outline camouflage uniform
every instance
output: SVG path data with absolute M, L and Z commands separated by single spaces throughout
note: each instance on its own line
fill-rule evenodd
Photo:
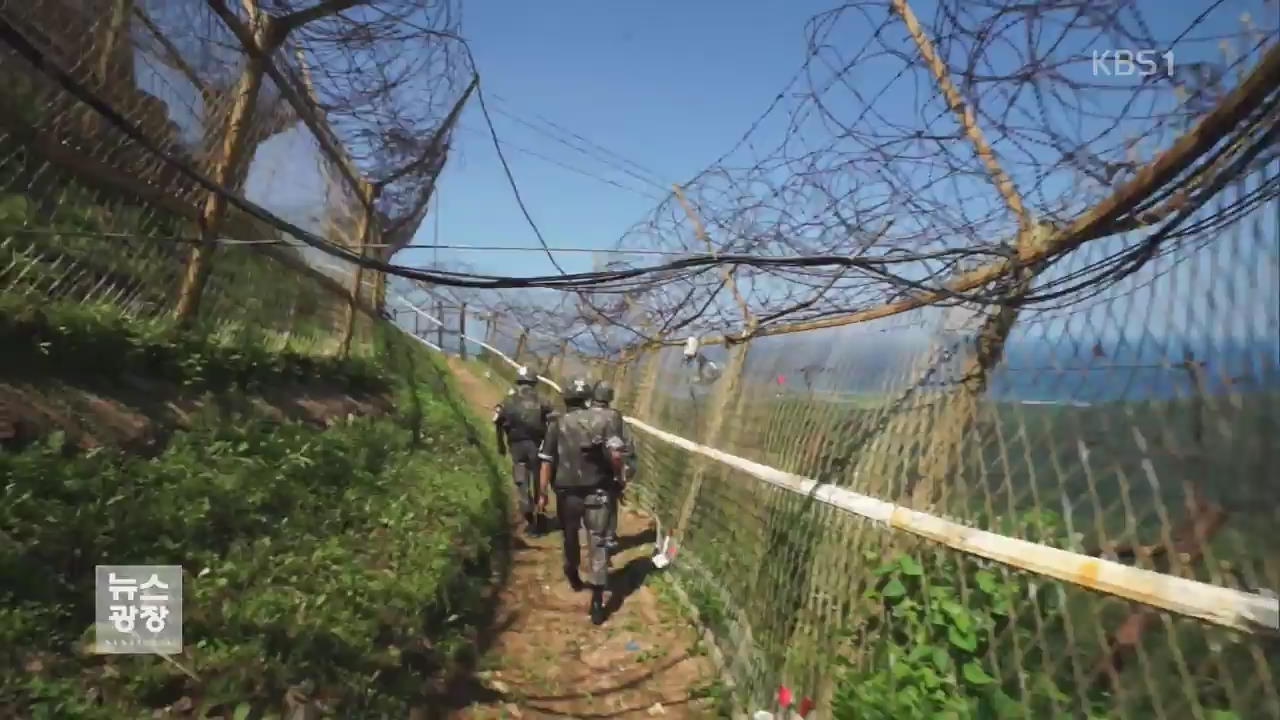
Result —
M 610 406 L 614 395 L 612 387 L 608 383 L 602 382 L 597 384 L 593 392 L 591 408 L 605 415 L 616 434 L 623 442 L 624 471 L 622 477 L 613 479 L 606 491 L 609 497 L 609 518 L 607 536 L 607 544 L 611 551 L 617 547 L 617 529 L 619 506 L 628 480 L 635 474 L 635 449 L 626 430 L 626 426 L 622 413 Z
M 539 398 L 534 387 L 528 384 L 521 384 L 511 391 L 495 410 L 494 419 L 495 429 L 499 436 L 499 451 L 503 450 L 504 444 L 509 446 L 512 463 L 512 474 L 517 490 L 520 509 L 529 526 L 534 526 L 538 495 L 537 470 L 539 466 L 538 451 L 544 436 L 552 411 L 550 406 Z
M 572 586 L 578 589 L 584 584 L 592 589 L 592 618 L 595 623 L 603 622 L 602 594 L 607 582 L 609 553 L 606 540 L 609 517 L 609 501 L 607 489 L 615 474 L 609 458 L 610 451 L 622 451 L 625 445 L 607 413 L 598 408 L 586 408 L 585 403 L 589 395 L 589 385 L 578 379 L 565 392 L 566 412 L 549 425 L 539 456 L 554 469 L 558 510 L 563 534 L 564 571 Z M 587 531 L 587 570 L 585 579 L 580 576 L 581 554 L 578 529 L 584 525 Z

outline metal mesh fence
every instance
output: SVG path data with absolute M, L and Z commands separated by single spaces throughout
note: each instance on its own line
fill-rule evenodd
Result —
M 1278 203 L 1272 200 L 1229 229 L 1199 236 L 1115 286 L 1051 310 L 1024 314 L 1014 323 L 996 364 L 975 362 L 990 311 L 966 307 L 930 307 L 869 322 L 703 348 L 701 360 L 687 361 L 679 346 L 646 352 L 622 374 L 622 407 L 655 428 L 757 463 L 976 529 L 1073 553 L 1075 577 L 1057 579 L 969 554 L 965 534 L 927 536 L 874 522 L 644 432 L 636 433 L 641 450 L 640 495 L 676 541 L 675 575 L 719 639 L 744 702 L 760 708 L 780 682 L 821 699 L 818 708 L 834 717 L 991 717 L 1280 718 L 1275 597 L 1280 582 L 1273 528 L 1280 515 L 1280 379 Z M 1261 623 L 1244 629 L 1159 610 L 1159 575 L 1121 597 L 1101 586 L 1091 557 L 1246 593 L 1264 610 Z M 1205 214 L 1276 180 L 1280 165 L 1236 179 L 1221 202 L 1202 209 Z M 1083 248 L 1055 269 L 1065 275 L 1114 250 L 1105 243 Z
M 701 448 L 637 427 L 641 464 L 636 495 L 675 540 L 674 574 L 719 642 L 742 705 L 760 707 L 780 682 L 819 699 L 819 712 L 838 718 L 1017 717 L 1170 719 L 1280 718 L 1280 649 L 1274 636 L 1280 448 L 1280 266 L 1276 230 L 1280 207 L 1273 199 L 1229 223 L 1185 234 L 1135 274 L 1031 313 L 967 305 L 927 306 L 874 321 L 707 346 L 691 361 L 678 346 L 649 350 L 621 366 L 577 356 L 559 339 L 460 307 L 442 308 L 439 328 L 418 330 L 510 377 L 500 353 L 557 381 L 576 375 L 613 380 L 626 413 Z M 10 310 L 85 308 L 308 354 L 366 353 L 383 278 L 294 246 L 274 227 L 225 205 L 5 44 L 0 48 L 0 301 Z M 238 39 L 206 2 L 0 1 L 0 17 L 45 56 L 134 123 L 160 148 L 277 215 L 345 247 L 363 248 L 382 225 L 347 174 L 351 159 L 333 151 L 269 76 L 251 76 Z M 1080 246 L 1034 282 L 1043 285 L 1092 267 L 1147 236 L 1124 234 Z M 1224 215 L 1280 179 L 1276 161 L 1232 180 L 1197 217 Z M 1274 105 L 1255 131 L 1274 133 Z M 285 68 L 292 55 L 278 49 L 272 63 Z M 757 465 L 711 456 L 710 447 Z M 797 493 L 805 477 L 819 485 Z
M 1185 86 L 1073 84 L 1050 68 L 1051 43 L 1037 44 L 1038 22 L 1064 7 L 1037 6 L 1023 17 L 1003 6 L 939 11 L 929 28 L 897 0 L 849 4 L 815 19 L 811 57 L 801 74 L 813 85 L 784 116 L 776 148 L 753 127 L 737 146 L 757 154 L 715 166 L 636 228 L 625 244 L 690 250 L 704 246 L 774 255 L 817 249 L 861 255 L 883 247 L 873 228 L 909 225 L 891 247 L 975 247 L 1017 235 L 1008 252 L 1035 262 L 965 261 L 933 276 L 927 291 L 887 275 L 759 268 L 651 287 L 642 299 L 656 321 L 721 335 L 690 356 L 671 338 L 606 373 L 622 387 L 619 405 L 633 417 L 642 459 L 637 492 L 675 548 L 674 575 L 717 638 L 743 709 L 773 708 L 772 693 L 781 683 L 816 700 L 820 718 L 1280 718 L 1280 571 L 1270 529 L 1280 517 L 1280 417 L 1280 258 L 1274 32 L 1218 41 L 1226 57 L 1214 91 L 1189 102 Z M 1104 109 L 1125 141 L 1080 140 L 1082 151 L 1125 156 L 1127 181 L 1064 185 L 1045 178 L 1082 175 L 1051 106 L 1086 125 L 1097 119 L 1064 97 L 1132 91 L 1134 102 Z M 888 86 L 914 75 L 917 119 L 894 105 Z M 829 34 L 840 23 L 875 27 L 861 52 Z M 1006 76 L 996 45 L 1018 46 L 1024 29 L 1031 49 Z M 1091 17 L 1087 32 L 1116 32 L 1133 5 L 1117 4 L 1112 18 Z M 885 70 L 886 90 L 874 95 L 853 76 Z M 994 114 L 982 83 L 1002 87 L 1009 110 Z M 1252 86 L 1258 88 L 1256 112 L 1228 116 Z M 949 142 L 904 151 L 926 135 Z M 1059 41 L 1082 28 L 1064 16 Z M 990 185 L 957 181 L 952 174 L 991 178 Z M 1054 81 L 1073 90 L 1048 100 Z M 1048 233 L 1031 215 L 1054 219 Z M 973 151 L 960 165 L 942 158 Z M 1198 142 L 1206 152 L 1177 157 Z
M 336 152 L 320 105 L 292 100 L 261 65 L 255 65 L 234 31 L 203 1 L 178 2 L 37 0 L 31 3 L 0 2 L 7 33 L 32 46 L 43 61 L 36 67 L 9 36 L 0 47 L 0 78 L 7 89 L 0 106 L 0 290 L 9 309 L 78 307 L 211 334 L 228 343 L 251 342 L 312 356 L 367 353 L 384 282 L 380 275 L 303 245 L 297 239 L 227 203 L 234 193 L 283 220 L 340 246 L 356 249 L 375 242 L 381 217 L 362 198 L 349 173 L 351 158 Z M 59 80 L 62 72 L 148 138 L 152 147 L 141 144 Z M 270 55 L 282 77 L 296 78 L 298 47 L 288 46 Z M 201 187 L 160 153 L 222 185 L 217 194 Z

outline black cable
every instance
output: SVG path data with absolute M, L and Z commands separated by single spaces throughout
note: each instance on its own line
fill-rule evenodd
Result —
M 399 277 L 449 286 L 493 289 L 542 287 L 556 289 L 568 289 L 603 284 L 662 272 L 723 263 L 754 264 L 845 265 L 868 268 L 873 264 L 893 264 L 914 261 L 919 258 L 907 257 L 895 260 L 872 261 L 835 256 L 813 256 L 805 258 L 763 258 L 745 255 L 692 257 L 660 265 L 602 272 L 564 273 L 547 248 L 548 256 L 561 272 L 559 276 L 512 277 L 443 271 L 427 271 L 395 265 L 371 258 L 330 242 L 283 219 L 221 186 L 148 138 L 138 127 L 93 93 L 69 73 L 52 62 L 4 17 L 0 15 L 0 37 L 38 70 L 54 79 L 65 91 L 101 115 L 127 137 L 209 192 L 223 196 L 229 204 L 257 219 L 297 238 L 309 246 L 348 263 Z M 545 240 L 520 200 L 521 207 L 543 246 L 547 247 Z M 519 201 L 518 190 L 504 158 L 503 164 Z M 476 88 L 483 108 L 483 92 Z
M 549 260 L 561 275 L 566 274 L 552 253 L 540 229 L 532 218 L 524 202 L 509 165 L 502 150 L 498 136 L 485 102 L 483 89 L 477 85 L 477 98 L 499 160 L 519 208 L 528 224 L 544 249 Z

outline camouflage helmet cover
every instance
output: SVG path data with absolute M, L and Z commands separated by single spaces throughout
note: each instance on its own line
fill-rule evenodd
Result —
M 601 381 L 595 385 L 593 392 L 593 400 L 602 403 L 611 403 L 614 398 L 614 390 L 610 383 L 606 381 Z
M 580 377 L 570 379 L 563 390 L 563 398 L 566 403 L 581 403 L 591 398 L 593 389 L 589 380 Z

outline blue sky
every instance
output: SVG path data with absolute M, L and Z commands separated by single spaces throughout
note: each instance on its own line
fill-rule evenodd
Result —
M 830 6 L 825 0 L 744 3 L 721 0 L 687 3 L 566 1 L 523 3 L 490 1 L 466 3 L 463 18 L 501 140 L 654 194 L 661 191 L 604 166 L 496 112 L 500 107 L 534 123 L 541 116 L 657 173 L 663 183 L 684 182 L 727 149 L 765 107 L 803 60 L 805 20 Z M 440 236 L 442 243 L 537 246 L 537 241 L 520 213 L 496 157 L 476 102 L 465 111 L 440 187 Z M 652 210 L 656 200 L 584 177 L 518 151 L 507 150 L 507 157 L 532 215 L 551 245 L 612 248 L 625 229 Z M 440 251 L 481 271 L 499 274 L 553 274 L 555 270 L 543 254 Z M 566 254 L 556 257 L 569 272 L 592 269 L 590 255 Z M 430 261 L 429 251 L 405 251 L 396 260 L 408 264 Z M 419 241 L 431 242 L 435 226 L 429 218 L 419 233 Z

